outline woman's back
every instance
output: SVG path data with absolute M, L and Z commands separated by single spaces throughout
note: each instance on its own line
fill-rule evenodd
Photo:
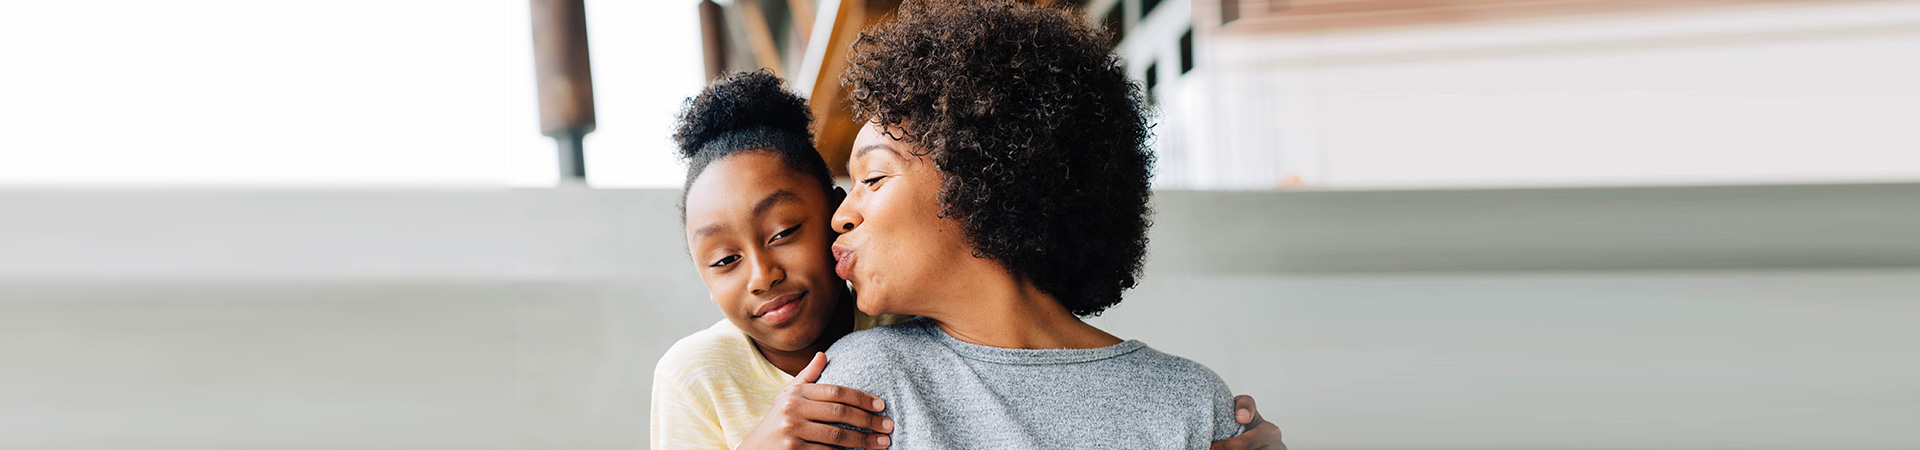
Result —
M 1236 436 L 1242 428 L 1233 418 L 1231 393 L 1219 376 L 1196 362 L 1156 351 L 1135 340 L 1101 348 L 1035 350 L 988 347 L 957 340 L 925 318 L 851 334 L 834 345 L 828 352 L 831 362 L 819 382 L 862 390 L 886 400 L 885 415 L 896 421 L 892 448 L 988 449 L 1025 448 L 1207 448 L 1211 442 Z

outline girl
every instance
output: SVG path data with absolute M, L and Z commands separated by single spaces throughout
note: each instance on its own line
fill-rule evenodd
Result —
M 681 207 L 689 253 L 715 304 L 727 319 L 677 342 L 657 363 L 653 382 L 650 433 L 654 449 L 729 449 L 749 446 L 749 440 L 769 441 L 794 437 L 846 447 L 885 448 L 887 424 L 871 413 L 881 410 L 876 398 L 851 390 L 817 384 L 787 388 L 792 379 L 837 339 L 855 329 L 875 326 L 875 319 L 855 312 L 847 285 L 833 274 L 830 246 L 835 236 L 827 222 L 845 192 L 833 186 L 830 173 L 813 145 L 808 127 L 811 119 L 805 101 L 785 90 L 776 76 L 764 71 L 737 74 L 715 83 L 687 103 L 674 138 L 689 167 Z M 857 424 L 879 433 L 850 433 L 826 423 Z M 768 416 L 778 395 L 789 394 L 778 414 Z M 777 423 L 762 425 L 762 418 L 774 418 Z

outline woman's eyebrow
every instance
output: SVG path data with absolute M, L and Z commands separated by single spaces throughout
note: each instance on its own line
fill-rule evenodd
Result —
M 900 157 L 899 152 L 884 144 L 870 144 L 857 149 L 853 154 L 853 158 L 858 158 L 873 150 L 884 150 L 888 152 L 893 153 L 896 157 Z
M 766 211 L 777 205 L 787 203 L 799 203 L 801 200 L 798 195 L 789 190 L 782 189 L 769 195 L 758 202 L 752 210 L 752 215 L 756 217 L 763 215 Z

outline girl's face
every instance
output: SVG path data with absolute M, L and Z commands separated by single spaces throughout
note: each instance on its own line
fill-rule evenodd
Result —
M 828 220 L 841 194 L 825 191 L 817 180 L 790 168 L 777 156 L 769 152 L 745 151 L 712 162 L 688 188 L 686 202 L 687 237 L 692 258 L 715 303 L 730 321 L 763 346 L 782 351 L 799 351 L 813 344 L 828 326 L 845 290 L 842 280 L 834 276 L 830 247 L 835 237 Z
M 963 286 L 980 262 L 974 258 L 960 222 L 941 216 L 938 198 L 943 176 L 928 158 L 914 155 L 924 153 L 918 146 L 886 136 L 877 126 L 869 122 L 856 137 L 847 169 L 855 185 L 833 215 L 834 230 L 842 233 L 833 246 L 837 275 L 851 282 L 857 294 L 858 309 L 869 314 L 896 314 L 938 316 L 941 305 L 935 296 L 952 286 Z

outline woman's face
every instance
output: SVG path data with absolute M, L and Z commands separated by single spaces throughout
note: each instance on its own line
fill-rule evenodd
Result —
M 868 123 L 856 137 L 847 169 L 855 185 L 833 216 L 834 229 L 842 233 L 833 246 L 837 274 L 853 284 L 859 309 L 869 314 L 931 315 L 938 303 L 929 301 L 945 286 L 964 281 L 960 268 L 977 266 L 959 221 L 941 217 L 938 197 L 943 177 L 929 158 L 914 155 L 924 153 L 918 146 L 885 136 L 875 124 Z
M 815 342 L 827 327 L 845 289 L 833 272 L 834 261 L 830 249 L 834 236 L 829 220 L 836 195 L 825 192 L 818 181 L 789 168 L 777 155 L 749 150 L 713 161 L 688 189 L 686 201 L 687 235 L 691 256 L 716 305 L 731 322 L 762 345 L 783 351 L 800 351 Z

